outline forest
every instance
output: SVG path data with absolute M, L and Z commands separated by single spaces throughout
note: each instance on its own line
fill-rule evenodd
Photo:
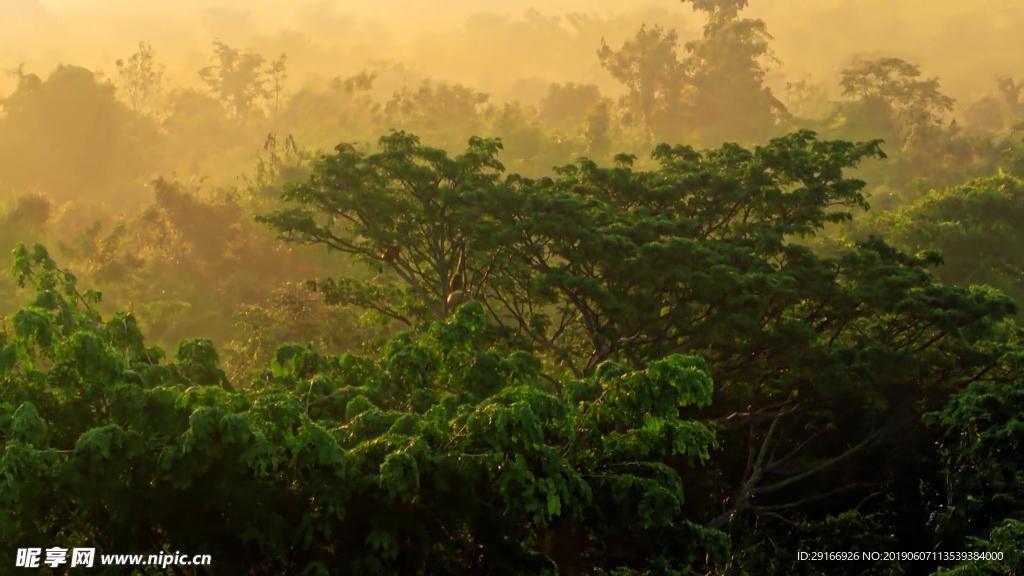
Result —
M 204 38 L 198 66 L 136 36 L 123 54 L 41 67 L 0 54 L 7 73 L 0 108 L 0 573 L 196 576 L 460 575 L 731 576 L 764 575 L 991 576 L 1024 574 L 1024 338 L 1016 319 L 1024 297 L 1024 59 L 987 78 L 959 76 L 955 97 L 939 74 L 903 53 L 851 49 L 806 55 L 835 71 L 786 74 L 798 54 L 779 59 L 772 22 L 755 14 L 759 0 L 660 0 L 659 9 L 616 16 L 585 13 L 471 16 L 451 61 L 488 49 L 550 60 L 551 82 L 508 59 L 505 90 L 429 73 L 402 59 L 376 58 L 361 32 L 334 13 L 307 13 L 307 25 L 350 30 L 354 57 L 316 72 L 312 38 L 293 31 L 283 43 L 246 43 L 235 30 Z M 209 566 L 17 565 L 18 550 L 55 547 L 109 554 L 209 554 Z M 48 26 L 56 11 L 18 0 L 25 26 Z M 445 47 L 430 56 L 444 70 Z

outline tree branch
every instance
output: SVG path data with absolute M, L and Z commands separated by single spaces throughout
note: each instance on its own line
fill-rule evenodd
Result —
M 881 429 L 868 436 L 861 442 L 840 455 L 823 461 L 804 472 L 800 474 L 761 488 L 755 488 L 751 494 L 758 495 L 775 491 L 800 481 L 812 475 L 822 471 L 848 458 L 868 445 L 882 433 Z

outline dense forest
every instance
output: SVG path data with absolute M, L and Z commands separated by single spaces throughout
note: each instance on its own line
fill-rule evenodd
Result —
M 1024 297 L 1024 83 L 1008 69 L 968 102 L 950 96 L 940 78 L 902 54 L 835 55 L 836 78 L 783 78 L 768 22 L 750 15 L 747 0 L 687 0 L 667 3 L 673 17 L 636 23 L 625 40 L 602 36 L 613 24 L 602 16 L 528 14 L 519 22 L 475 17 L 478 34 L 524 45 L 569 30 L 607 82 L 545 82 L 534 98 L 502 98 L 463 82 L 423 76 L 399 60 L 370 60 L 356 73 L 297 81 L 290 56 L 210 37 L 200 66 L 185 80 L 173 80 L 161 52 L 144 40 L 100 70 L 68 62 L 43 71 L 12 63 L 10 90 L 0 97 L 0 412 L 0 573 L 14 572 L 19 548 L 86 547 L 117 554 L 210 554 L 210 566 L 39 566 L 41 574 L 246 575 L 932 575 L 1024 575 L 1024 331 L 1015 321 Z M 701 22 L 694 30 L 672 26 L 690 10 Z

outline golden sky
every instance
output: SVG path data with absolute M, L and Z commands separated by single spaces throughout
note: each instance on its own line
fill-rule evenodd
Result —
M 400 60 L 420 76 L 462 82 L 499 94 L 517 82 L 582 81 L 614 86 L 595 61 L 601 36 L 615 46 L 634 33 L 642 22 L 678 29 L 683 42 L 700 34 L 700 21 L 686 4 L 669 0 L 313 0 L 0 0 L 6 18 L 0 21 L 0 69 L 24 63 L 30 71 L 45 74 L 58 63 L 72 63 L 111 73 L 115 59 L 129 56 L 142 39 L 152 44 L 176 83 L 196 83 L 195 73 L 209 58 L 211 40 L 221 38 L 233 45 L 253 48 L 270 57 L 286 51 L 293 65 L 291 82 L 358 72 L 371 60 Z M 775 38 L 773 48 L 784 65 L 773 71 L 773 83 L 808 77 L 834 89 L 840 71 L 855 56 L 896 56 L 921 65 L 925 74 L 940 76 L 947 91 L 962 100 L 992 90 L 997 75 L 1024 76 L 1024 54 L 1018 37 L 1024 26 L 1024 0 L 752 0 L 746 15 L 764 19 Z M 597 15 L 608 22 L 591 30 L 597 36 L 573 39 L 563 30 L 532 38 L 515 25 L 531 7 L 552 18 L 576 11 Z M 482 12 L 503 15 L 503 19 L 472 17 Z M 10 78 L 2 77 L 0 91 L 10 86 Z

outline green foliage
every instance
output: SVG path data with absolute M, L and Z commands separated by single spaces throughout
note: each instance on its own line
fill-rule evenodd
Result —
M 308 286 L 289 284 L 274 291 L 266 303 L 242 305 L 235 316 L 237 336 L 225 346 L 225 359 L 230 368 L 232 382 L 245 379 L 249 371 L 261 369 L 269 363 L 278 345 L 287 342 L 309 342 L 322 352 L 339 353 L 375 349 L 380 343 L 381 330 L 375 328 L 377 319 L 370 315 L 360 315 L 356 310 L 327 303 L 315 292 L 316 282 L 311 282 Z
M 512 260 L 491 272 L 496 320 L 511 324 L 576 373 L 587 373 L 607 358 L 656 358 L 687 340 L 685 335 L 716 321 L 706 313 L 730 315 L 726 285 L 737 290 L 736 314 L 753 303 L 739 295 L 764 282 L 783 291 L 789 282 L 760 280 L 766 275 L 789 275 L 786 267 L 768 261 L 800 249 L 785 244 L 786 237 L 811 234 L 829 222 L 838 222 L 850 217 L 839 208 L 864 206 L 857 181 L 841 179 L 841 170 L 864 157 L 878 154 L 877 143 L 854 145 L 816 141 L 810 133 L 799 133 L 751 153 L 733 145 L 703 155 L 687 147 L 660 146 L 652 157 L 662 166 L 658 171 L 638 171 L 626 165 L 606 169 L 586 160 L 561 168 L 559 180 L 511 180 L 514 191 L 493 208 L 493 230 L 479 235 L 492 238 Z M 565 302 L 542 326 L 526 313 Z M 828 167 L 815 175 L 810 166 Z M 579 342 L 580 330 L 587 340 Z
M 352 279 L 321 283 L 321 289 L 335 303 L 355 304 L 411 326 L 429 317 L 440 318 L 447 316 L 449 281 L 456 272 L 461 245 L 473 245 L 474 217 L 480 213 L 470 201 L 496 184 L 503 165 L 495 158 L 502 145 L 497 140 L 472 139 L 466 152 L 452 159 L 442 150 L 421 145 L 418 138 L 399 131 L 380 139 L 381 153 L 366 154 L 347 144 L 338 146 L 333 155 L 321 158 L 308 181 L 288 187 L 281 195 L 291 206 L 257 219 L 275 228 L 284 240 L 317 244 L 354 256 L 357 261 L 391 272 L 374 285 Z M 465 288 L 473 294 L 483 277 L 480 251 L 469 251 L 467 268 L 474 271 Z
M 416 337 L 405 335 L 390 341 L 380 357 L 324 356 L 302 345 L 280 347 L 271 365 L 245 389 L 231 390 L 217 366 L 217 353 L 207 340 L 182 342 L 172 363 L 163 363 L 160 349 L 146 347 L 131 315 L 120 314 L 106 322 L 91 310 L 99 295 L 78 292 L 73 275 L 56 267 L 42 247 L 17 249 L 14 272 L 19 282 L 35 286 L 38 301 L 14 316 L 13 331 L 0 339 L 0 437 L 2 441 L 0 538 L 16 547 L 44 540 L 73 546 L 89 542 L 104 550 L 215 549 L 236 574 L 294 573 L 310 570 L 356 574 L 551 573 L 557 564 L 562 571 L 627 568 L 680 574 L 691 566 L 724 563 L 729 545 L 722 534 L 690 522 L 682 514 L 683 482 L 663 461 L 680 455 L 702 463 L 716 440 L 710 429 L 683 416 L 687 406 L 709 404 L 713 390 L 705 363 L 692 357 L 670 356 L 639 371 L 608 363 L 592 378 L 569 382 L 560 397 L 539 388 L 539 363 L 523 352 L 502 356 L 478 346 L 486 324 L 482 305 L 473 301 Z
M 943 453 L 949 490 L 947 503 L 943 512 L 944 521 L 962 527 L 971 524 L 983 528 L 996 525 L 1002 517 L 1018 517 L 1024 510 L 1021 491 L 1022 483 L 1018 452 L 1024 413 L 1024 397 L 1019 389 L 1019 382 L 985 378 L 971 383 L 952 397 L 942 411 L 928 414 L 925 421 L 942 429 L 946 438 Z M 1013 357 L 1011 361 L 1019 363 L 1019 358 Z
M 1019 445 L 1024 437 L 1024 400 L 1019 379 L 981 377 L 956 393 L 941 411 L 927 414 L 925 422 L 942 431 L 942 480 L 929 487 L 938 503 L 935 519 L 937 530 L 947 538 L 965 544 L 964 548 L 973 551 L 1003 553 L 1003 560 L 992 562 L 964 562 L 950 570 L 939 573 L 963 575 L 1019 574 L 1024 568 L 1019 546 L 1024 540 L 1024 497 Z M 1019 365 L 1019 354 L 1015 354 L 1008 362 Z
M 1017 306 L 991 289 L 941 287 L 928 270 L 941 262 L 934 253 L 909 257 L 876 237 L 846 247 L 827 259 L 800 242 L 852 217 L 852 210 L 866 208 L 862 181 L 844 175 L 865 159 L 884 157 L 877 142 L 820 141 L 811 132 L 797 132 L 750 151 L 732 144 L 704 153 L 685 146 L 659 146 L 653 155 L 660 169 L 635 170 L 632 157 L 620 154 L 615 167 L 604 168 L 586 159 L 557 170 L 557 178 L 528 179 L 514 174 L 501 179 L 493 155 L 500 143 L 473 140 L 467 153 L 454 159 L 400 132 L 382 140 L 383 153 L 365 155 L 345 146 L 319 163 L 310 179 L 282 195 L 293 206 L 262 218 L 290 240 L 323 244 L 392 267 L 400 283 L 388 276 L 358 284 L 346 279 L 322 290 L 331 300 L 381 312 L 418 304 L 431 314 L 396 316 L 415 328 L 423 320 L 451 313 L 440 300 L 459 245 L 468 243 L 468 286 L 487 309 L 487 337 L 535 354 L 548 381 L 602 379 L 618 370 L 642 370 L 676 354 L 705 356 L 719 388 L 711 407 L 693 406 L 688 413 L 719 426 L 725 452 L 710 454 L 711 471 L 691 476 L 698 490 L 687 506 L 705 526 L 726 529 L 740 546 L 730 571 L 791 570 L 758 542 L 786 540 L 793 550 L 808 550 L 829 531 L 856 539 L 884 525 L 896 539 L 928 550 L 938 542 L 919 529 L 932 510 L 917 488 L 934 463 L 933 440 L 914 426 L 923 410 L 939 408 L 951 392 L 987 372 L 1014 377 L 1003 356 L 1016 348 L 1016 329 L 1005 322 Z M 654 402 L 635 392 L 626 396 L 652 415 L 646 420 L 616 422 L 664 436 Z M 860 511 L 866 494 L 883 487 L 900 494 L 900 500 L 874 500 Z M 402 259 L 376 250 L 381 246 L 402 246 Z M 570 383 L 561 394 L 582 394 Z M 807 531 L 790 531 L 793 522 Z
M 987 539 L 979 538 L 973 540 L 972 551 L 994 555 L 1002 555 L 1002 560 L 965 561 L 949 570 L 941 569 L 934 574 L 945 576 L 991 576 L 1008 574 L 1014 576 L 1021 573 L 1024 568 L 1024 558 L 1019 551 L 1024 543 L 1024 524 L 1017 520 L 1007 520 L 991 530 L 991 534 Z
M 911 204 L 861 224 L 858 232 L 869 230 L 887 235 L 898 245 L 914 252 L 930 249 L 941 251 L 944 264 L 935 274 L 945 283 L 959 286 L 988 285 L 999 289 L 1019 302 L 1024 302 L 1024 263 L 1021 259 L 1022 247 L 1021 233 L 1024 229 L 1024 184 L 1012 176 L 1003 175 L 973 180 L 962 185 L 933 191 Z
M 879 551 L 902 551 L 907 550 L 897 538 L 887 532 L 892 521 L 881 514 L 862 514 L 856 510 L 850 510 L 837 515 L 829 515 L 821 520 L 810 520 L 791 524 L 780 530 L 754 526 L 745 537 L 747 541 L 734 543 L 737 553 L 723 572 L 724 574 L 805 575 L 809 576 L 878 574 L 896 576 L 906 573 L 900 563 L 887 560 L 873 561 L 869 559 L 853 561 L 799 561 L 798 552 L 827 551 L 859 553 Z
M 159 179 L 151 185 L 155 203 L 127 217 L 112 221 L 105 214 L 64 206 L 53 216 L 49 202 L 40 196 L 28 196 L 13 205 L 0 241 L 13 245 L 19 238 L 54 242 L 82 280 L 103 289 L 107 297 L 101 309 L 108 314 L 124 307 L 137 314 L 147 336 L 172 348 L 182 338 L 205 336 L 221 345 L 232 339 L 252 336 L 250 328 L 233 326 L 232 317 L 244 307 L 261 305 L 292 274 L 315 275 L 319 266 L 307 254 L 290 252 L 275 245 L 272 235 L 251 221 L 246 206 L 267 204 L 265 196 L 277 193 L 282 169 L 272 161 L 244 194 L 214 196 L 173 181 Z M 4 313 L 17 309 L 13 302 L 5 302 Z M 270 343 L 271 351 L 280 341 Z

